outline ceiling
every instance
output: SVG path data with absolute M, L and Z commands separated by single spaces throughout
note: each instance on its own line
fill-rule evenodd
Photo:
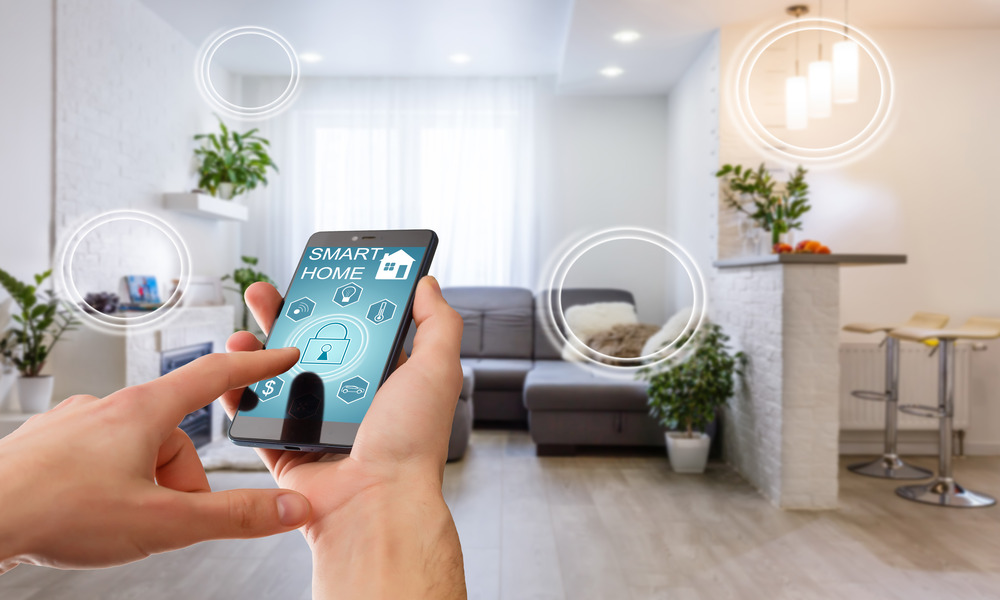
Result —
M 427 76 L 553 76 L 561 93 L 665 94 L 702 48 L 713 30 L 734 22 L 780 20 L 789 0 L 284 0 L 140 0 L 198 46 L 216 32 L 243 25 L 264 26 L 283 35 L 299 53 L 321 54 L 321 62 L 301 64 L 304 76 Z M 865 29 L 894 28 L 1000 28 L 1000 0 L 856 0 L 850 4 L 850 22 Z M 226 44 L 216 57 L 223 66 L 238 74 L 287 75 L 287 59 L 265 38 L 247 37 Z M 627 46 L 611 40 L 612 33 L 630 28 L 643 34 L 639 41 Z M 825 16 L 843 18 L 844 0 L 825 1 Z M 612 80 L 597 73 L 606 66 L 619 66 L 625 73 Z M 454 53 L 466 53 L 472 60 L 459 66 L 447 58 Z M 819 1 L 809 3 L 816 15 Z

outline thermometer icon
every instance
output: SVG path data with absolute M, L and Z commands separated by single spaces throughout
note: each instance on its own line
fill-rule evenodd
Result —
M 377 313 L 374 318 L 374 322 L 380 322 L 384 320 L 385 316 L 384 314 L 386 309 L 386 301 L 383 300 L 379 305 L 379 309 Z

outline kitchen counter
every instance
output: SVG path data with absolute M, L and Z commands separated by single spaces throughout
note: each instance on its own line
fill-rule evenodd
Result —
M 733 268 L 777 264 L 832 264 L 844 266 L 894 264 L 905 264 L 908 256 L 901 254 L 855 254 L 833 253 L 829 254 L 785 253 L 733 258 L 715 261 L 712 265 L 718 268 Z
M 712 277 L 711 318 L 721 325 L 750 359 L 742 385 L 724 413 L 724 445 L 727 461 L 777 506 L 788 509 L 821 510 L 837 508 L 839 459 L 840 341 L 840 266 L 904 265 L 908 257 L 898 254 L 772 254 L 715 261 Z

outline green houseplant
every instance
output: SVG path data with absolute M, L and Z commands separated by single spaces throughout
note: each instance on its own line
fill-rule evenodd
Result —
M 243 133 L 239 133 L 229 128 L 219 119 L 220 132 L 194 135 L 194 139 L 203 143 L 195 152 L 200 161 L 198 186 L 213 195 L 228 199 L 268 183 L 266 175 L 269 167 L 278 173 L 278 168 L 268 153 L 270 142 L 259 135 L 256 128 Z
M 0 284 L 9 293 L 19 311 L 11 316 L 14 324 L 0 339 L 0 353 L 17 368 L 20 374 L 18 382 L 20 403 L 24 412 L 41 412 L 48 408 L 51 398 L 54 379 L 50 376 L 42 376 L 41 372 L 56 343 L 77 324 L 70 310 L 50 291 L 38 289 L 51 276 L 51 270 L 34 276 L 34 285 L 22 282 L 4 270 L 0 269 Z
M 772 247 L 781 240 L 781 235 L 802 227 L 801 217 L 811 209 L 808 196 L 809 187 L 804 178 L 807 172 L 801 165 L 796 168 L 788 182 L 780 188 L 762 163 L 757 169 L 736 165 L 725 164 L 715 175 L 724 183 L 724 198 L 728 206 L 746 215 L 765 231 L 770 232 Z
M 702 430 L 714 421 L 717 409 L 725 404 L 733 394 L 735 377 L 742 374 L 747 359 L 744 353 L 731 351 L 728 344 L 729 338 L 718 324 L 706 322 L 691 341 L 693 348 L 685 359 L 671 362 L 664 368 L 648 368 L 640 371 L 640 377 L 648 382 L 648 403 L 651 416 L 670 431 L 665 434 L 671 463 L 676 472 L 700 472 L 704 471 L 711 439 Z
M 253 268 L 258 264 L 259 259 L 251 256 L 242 256 L 241 259 L 244 266 L 236 268 L 232 274 L 227 274 L 222 277 L 223 281 L 232 279 L 239 287 L 238 288 L 232 287 L 226 288 L 232 291 L 239 293 L 242 301 L 248 288 L 254 283 L 259 282 L 274 283 L 267 275 Z M 242 324 L 242 329 L 247 331 L 249 323 L 249 309 L 243 301 Z

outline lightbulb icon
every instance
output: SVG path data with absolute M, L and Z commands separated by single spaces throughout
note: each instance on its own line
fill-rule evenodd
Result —
M 333 301 L 339 305 L 345 307 L 359 300 L 363 290 L 360 286 L 354 283 L 349 283 L 342 286 L 335 291 Z

